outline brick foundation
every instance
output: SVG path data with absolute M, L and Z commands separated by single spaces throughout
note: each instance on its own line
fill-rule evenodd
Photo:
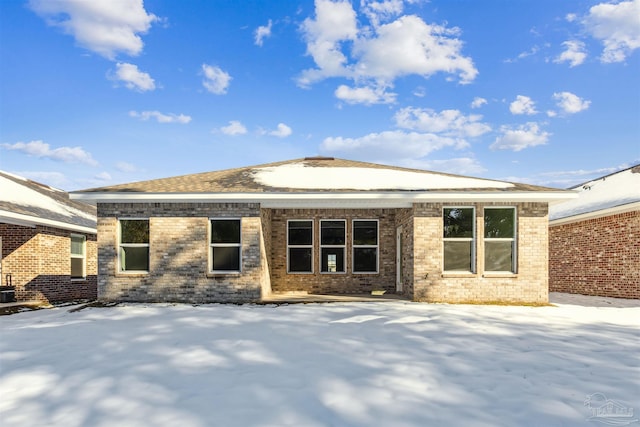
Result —
M 549 231 L 550 241 L 549 261 L 550 267 L 550 290 L 554 292 L 563 292 L 610 297 L 640 299 L 640 210 L 623 213 L 552 226 Z

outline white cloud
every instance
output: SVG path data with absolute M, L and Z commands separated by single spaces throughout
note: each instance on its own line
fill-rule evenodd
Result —
M 156 90 L 155 80 L 147 73 L 140 71 L 136 65 L 127 63 L 116 63 L 116 72 L 110 76 L 111 80 L 124 82 L 125 86 L 129 89 L 141 92 Z
M 150 28 L 152 23 L 160 19 L 144 9 L 143 0 L 118 1 L 30 0 L 29 7 L 46 21 L 50 25 L 61 28 L 64 32 L 73 36 L 79 45 L 113 61 L 119 51 L 132 56 L 140 54 L 144 44 L 139 34 L 145 34 Z
M 394 116 L 397 125 L 402 128 L 412 130 L 424 132 L 441 134 L 445 136 L 459 138 L 477 137 L 490 131 L 491 127 L 484 123 L 480 122 L 482 115 L 472 115 L 466 116 L 458 110 L 444 110 L 438 113 L 433 110 L 408 107 L 400 110 Z
M 520 151 L 526 148 L 546 144 L 551 134 L 542 130 L 537 122 L 529 122 L 517 127 L 503 126 L 500 128 L 501 136 L 497 137 L 495 141 L 490 147 L 493 150 L 505 150 Z
M 128 173 L 136 172 L 138 170 L 136 166 L 130 163 L 124 161 L 120 161 L 116 163 L 115 168 L 119 171 L 123 172 Z
M 112 180 L 112 176 L 107 172 L 103 172 L 96 174 L 94 177 L 95 180 L 100 181 L 110 181 Z
M 640 0 L 634 0 L 615 3 L 601 3 L 590 8 L 589 12 L 582 22 L 586 29 L 592 37 L 602 41 L 604 49 L 600 58 L 603 63 L 623 62 L 634 50 L 640 48 L 640 26 L 639 22 L 640 10 Z
M 358 28 L 358 16 L 349 1 L 316 0 L 315 17 L 306 19 L 300 27 L 307 45 L 307 54 L 313 58 L 317 68 L 303 70 L 297 81 L 300 86 L 307 87 L 326 78 L 340 77 L 352 80 L 356 89 L 347 90 L 347 85 L 335 91 L 353 103 L 361 101 L 366 104 L 372 104 L 373 94 L 383 94 L 387 88 L 393 87 L 394 80 L 399 77 L 414 74 L 427 78 L 439 72 L 458 76 L 460 83 L 465 84 L 474 80 L 478 72 L 470 58 L 461 55 L 462 43 L 458 38 L 460 29 L 427 24 L 418 16 L 406 15 L 384 24 L 379 23 L 393 18 L 403 10 L 400 1 L 362 1 L 362 9 L 373 25 Z M 379 97 L 375 103 L 390 102 L 396 97 Z M 367 92 L 355 90 L 369 88 Z
M 340 85 L 335 92 L 335 96 L 339 99 L 351 104 L 365 104 L 365 105 L 394 103 L 396 99 L 397 93 L 386 92 L 384 87 L 361 87 L 351 88 L 345 85 Z
M 511 103 L 509 109 L 512 114 L 516 115 L 520 115 L 524 114 L 529 115 L 533 115 L 538 113 L 535 108 L 535 102 L 530 98 L 526 96 L 519 95 L 515 98 L 517 99 Z
M 568 13 L 565 17 L 566 21 L 569 22 L 573 22 L 577 19 L 577 15 L 574 13 Z
M 354 56 L 359 60 L 353 69 L 357 76 L 363 78 L 370 78 L 390 82 L 396 78 L 405 75 L 414 74 L 428 77 L 438 72 L 457 74 L 462 84 L 469 83 L 474 80 L 478 72 L 470 58 L 461 55 L 462 43 L 456 36 L 461 32 L 456 28 L 447 28 L 443 26 L 426 24 L 421 18 L 414 15 L 400 17 L 391 23 L 382 25 L 376 29 L 375 37 L 361 37 L 354 43 Z
M 220 130 L 223 133 L 227 135 L 233 136 L 246 134 L 247 130 L 245 126 L 239 121 L 231 120 L 228 126 L 221 127 Z
M 425 88 L 422 86 L 418 86 L 413 92 L 413 94 L 414 96 L 422 98 L 422 97 L 426 96 L 427 92 Z
M 475 97 L 470 105 L 471 108 L 475 109 L 479 108 L 483 105 L 487 104 L 488 101 L 484 98 L 480 97 Z
M 312 56 L 318 68 L 304 71 L 298 81 L 301 86 L 306 86 L 328 77 L 346 75 L 347 71 L 344 65 L 347 61 L 346 56 L 342 53 L 340 43 L 346 41 L 354 41 L 358 34 L 356 19 L 356 14 L 351 5 L 348 1 L 316 0 L 315 5 L 316 20 L 308 18 L 304 20 L 301 27 L 307 46 L 307 54 Z
M 569 62 L 570 67 L 574 67 L 583 63 L 587 56 L 584 43 L 580 41 L 574 40 L 570 40 L 562 43 L 562 44 L 566 49 L 559 56 L 555 58 L 553 62 L 558 63 Z
M 18 142 L 14 144 L 1 144 L 5 149 L 18 151 L 34 157 L 42 158 L 46 158 L 57 161 L 61 161 L 67 163 L 83 163 L 92 166 L 96 166 L 99 164 L 92 157 L 90 153 L 86 152 L 82 147 L 62 147 L 51 149 L 50 145 L 39 140 L 26 143 L 22 142 Z
M 292 130 L 290 127 L 283 123 L 279 123 L 276 130 L 269 132 L 269 136 L 270 135 L 282 138 L 289 136 L 292 134 Z
M 557 106 L 562 109 L 564 113 L 569 114 L 574 114 L 585 110 L 589 108 L 591 101 L 585 100 L 572 93 L 568 92 L 553 93 L 553 99 L 557 101 Z
M 228 73 L 224 71 L 219 67 L 205 64 L 202 64 L 202 72 L 204 76 L 203 82 L 203 86 L 210 92 L 217 95 L 226 94 L 229 85 L 232 78 Z
M 263 40 L 271 36 L 272 21 L 270 18 L 266 26 L 259 26 L 255 31 L 255 44 L 259 46 L 263 46 Z
M 374 26 L 378 26 L 382 22 L 388 21 L 402 13 L 404 8 L 404 4 L 403 0 L 384 0 L 380 1 L 372 0 L 361 0 L 361 7 L 363 12 Z
M 428 133 L 398 131 L 386 131 L 378 133 L 373 133 L 357 138 L 331 137 L 325 138 L 320 147 L 321 152 L 333 154 L 345 154 L 349 157 L 356 157 L 373 161 L 391 161 L 421 158 L 432 152 L 446 147 L 463 148 L 469 145 L 457 139 Z
M 527 51 L 524 51 L 520 53 L 514 58 L 509 58 L 504 60 L 503 62 L 508 63 L 515 63 L 522 59 L 527 58 L 527 57 L 536 55 L 541 49 L 539 45 L 534 45 L 532 48 Z M 537 35 L 540 35 L 533 29 L 530 31 Z
M 192 119 L 191 117 L 183 114 L 179 114 L 179 115 L 172 113 L 165 114 L 158 111 L 141 111 L 143 112 L 130 111 L 129 114 L 130 117 L 138 118 L 145 121 L 151 118 L 155 118 L 158 123 L 174 123 L 185 124 L 189 123 Z

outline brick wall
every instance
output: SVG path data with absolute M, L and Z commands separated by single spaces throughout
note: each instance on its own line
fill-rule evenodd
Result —
M 70 242 L 71 231 L 41 226 L 30 227 L 0 223 L 0 235 L 2 239 L 2 264 L 3 286 L 6 274 L 12 274 L 12 283 L 16 288 L 16 299 L 20 301 L 31 300 L 38 300 L 46 302 L 57 302 L 90 299 L 95 299 L 97 291 L 97 249 L 96 236 L 92 234 L 84 234 L 86 238 L 86 278 L 82 280 L 71 279 Z
M 516 274 L 493 274 L 484 272 L 483 208 L 493 203 L 473 204 L 452 201 L 448 206 L 474 206 L 476 210 L 476 272 L 472 274 L 450 274 L 442 272 L 442 217 L 443 203 L 416 204 L 411 209 L 262 209 L 256 204 L 179 204 L 98 204 L 99 298 L 103 300 L 138 301 L 236 302 L 255 301 L 273 291 L 306 291 L 310 293 L 368 293 L 374 290 L 396 291 L 396 227 L 402 226 L 402 273 L 403 293 L 414 300 L 458 302 L 477 301 L 548 302 L 548 234 L 547 205 L 543 203 L 503 204 L 518 207 L 517 240 L 518 266 Z M 208 227 L 210 217 L 242 217 L 242 274 L 213 275 L 209 273 Z M 150 218 L 150 272 L 146 274 L 130 274 L 117 271 L 117 218 Z M 352 223 L 354 219 L 377 219 L 379 223 L 379 272 L 375 274 L 353 274 L 352 269 Z M 287 222 L 291 219 L 310 219 L 314 222 L 313 274 L 287 273 Z M 346 273 L 320 273 L 320 219 L 346 219 Z
M 262 226 L 261 245 L 261 293 L 263 297 L 271 294 L 272 292 L 270 271 L 272 248 L 272 232 L 271 234 L 272 212 L 270 209 L 261 209 L 260 212 L 261 228 Z
M 402 290 L 401 294 L 413 299 L 414 291 L 414 232 L 413 209 L 398 209 L 396 212 L 396 228 L 401 225 L 402 229 L 401 246 L 402 244 L 401 255 L 402 259 L 401 264 L 402 271 L 401 274 Z
M 395 291 L 395 210 L 390 209 L 273 209 L 271 225 L 272 246 L 271 255 L 271 286 L 274 291 L 306 291 L 310 293 L 325 293 L 346 294 L 369 293 L 373 290 Z M 378 245 L 379 269 L 378 274 L 352 274 L 352 219 L 378 219 L 379 247 Z M 313 274 L 297 274 L 287 273 L 287 223 L 288 219 L 302 219 L 313 220 L 314 234 L 313 257 Z M 346 219 L 346 273 L 320 273 L 320 219 Z
M 266 258 L 260 209 L 258 204 L 215 203 L 123 203 L 115 204 L 98 204 L 98 250 L 99 270 L 98 295 L 100 300 L 109 301 L 186 302 L 198 303 L 211 302 L 245 302 L 260 300 L 263 288 L 268 291 L 265 282 L 264 263 L 260 260 Z M 210 274 L 209 218 L 241 218 L 242 246 L 242 273 Z M 150 254 L 148 274 L 133 274 L 118 271 L 117 255 L 118 251 L 117 231 L 118 218 L 149 218 L 150 228 Z
M 550 244 L 549 256 L 550 272 L 550 291 L 623 298 L 640 298 L 640 211 L 634 211 L 553 226 L 549 228 Z
M 495 203 L 483 203 L 473 204 L 451 201 L 446 206 L 476 206 L 476 272 L 467 274 L 443 273 L 442 212 L 444 205 L 439 203 L 414 204 L 413 233 L 414 256 L 413 269 L 414 299 L 419 301 L 440 302 L 485 302 L 544 303 L 548 302 L 548 271 L 547 267 L 548 229 L 547 205 L 542 203 L 501 204 Z M 502 274 L 488 273 L 484 272 L 484 206 L 517 206 L 517 274 Z

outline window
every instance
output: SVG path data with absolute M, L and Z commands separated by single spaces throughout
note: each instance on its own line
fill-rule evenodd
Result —
M 149 272 L 149 219 L 120 219 L 120 248 L 119 255 L 120 271 L 125 272 Z
M 213 272 L 239 272 L 241 269 L 241 223 L 240 219 L 211 219 L 211 259 Z
M 475 272 L 475 212 L 474 208 L 464 208 L 454 207 L 452 208 L 445 208 L 443 212 L 444 230 L 443 238 L 444 242 L 444 271 Z
M 85 265 L 86 259 L 86 236 L 82 235 L 71 234 L 70 238 L 71 274 L 71 280 L 84 279 L 86 276 L 86 269 Z
M 321 263 L 321 272 L 326 273 L 345 273 L 345 257 L 346 235 L 346 220 L 320 220 L 320 241 Z
M 492 208 L 487 207 L 484 211 L 484 223 L 485 271 L 496 272 L 516 272 L 516 250 L 515 246 L 516 226 L 516 210 L 512 207 L 504 207 Z
M 353 273 L 378 273 L 378 220 L 353 220 Z
M 288 272 L 293 273 L 313 273 L 313 220 L 289 220 L 287 229 L 288 261 Z

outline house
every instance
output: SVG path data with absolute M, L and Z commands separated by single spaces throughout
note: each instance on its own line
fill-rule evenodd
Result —
M 310 157 L 302 159 L 72 192 L 71 198 L 98 205 L 98 298 L 107 301 L 244 302 L 261 300 L 272 292 L 302 292 L 326 294 L 359 294 L 382 290 L 419 301 L 502 301 L 543 303 L 548 301 L 548 203 L 573 197 L 570 191 L 323 157 Z
M 95 207 L 69 199 L 68 193 L 0 170 L 0 282 L 4 303 L 10 300 L 56 302 L 90 299 L 95 299 L 97 294 L 97 248 Z
M 550 240 L 550 291 L 623 298 L 640 298 L 640 164 L 626 169 L 579 185 L 573 188 L 579 194 L 577 198 L 551 207 L 549 236 Z

